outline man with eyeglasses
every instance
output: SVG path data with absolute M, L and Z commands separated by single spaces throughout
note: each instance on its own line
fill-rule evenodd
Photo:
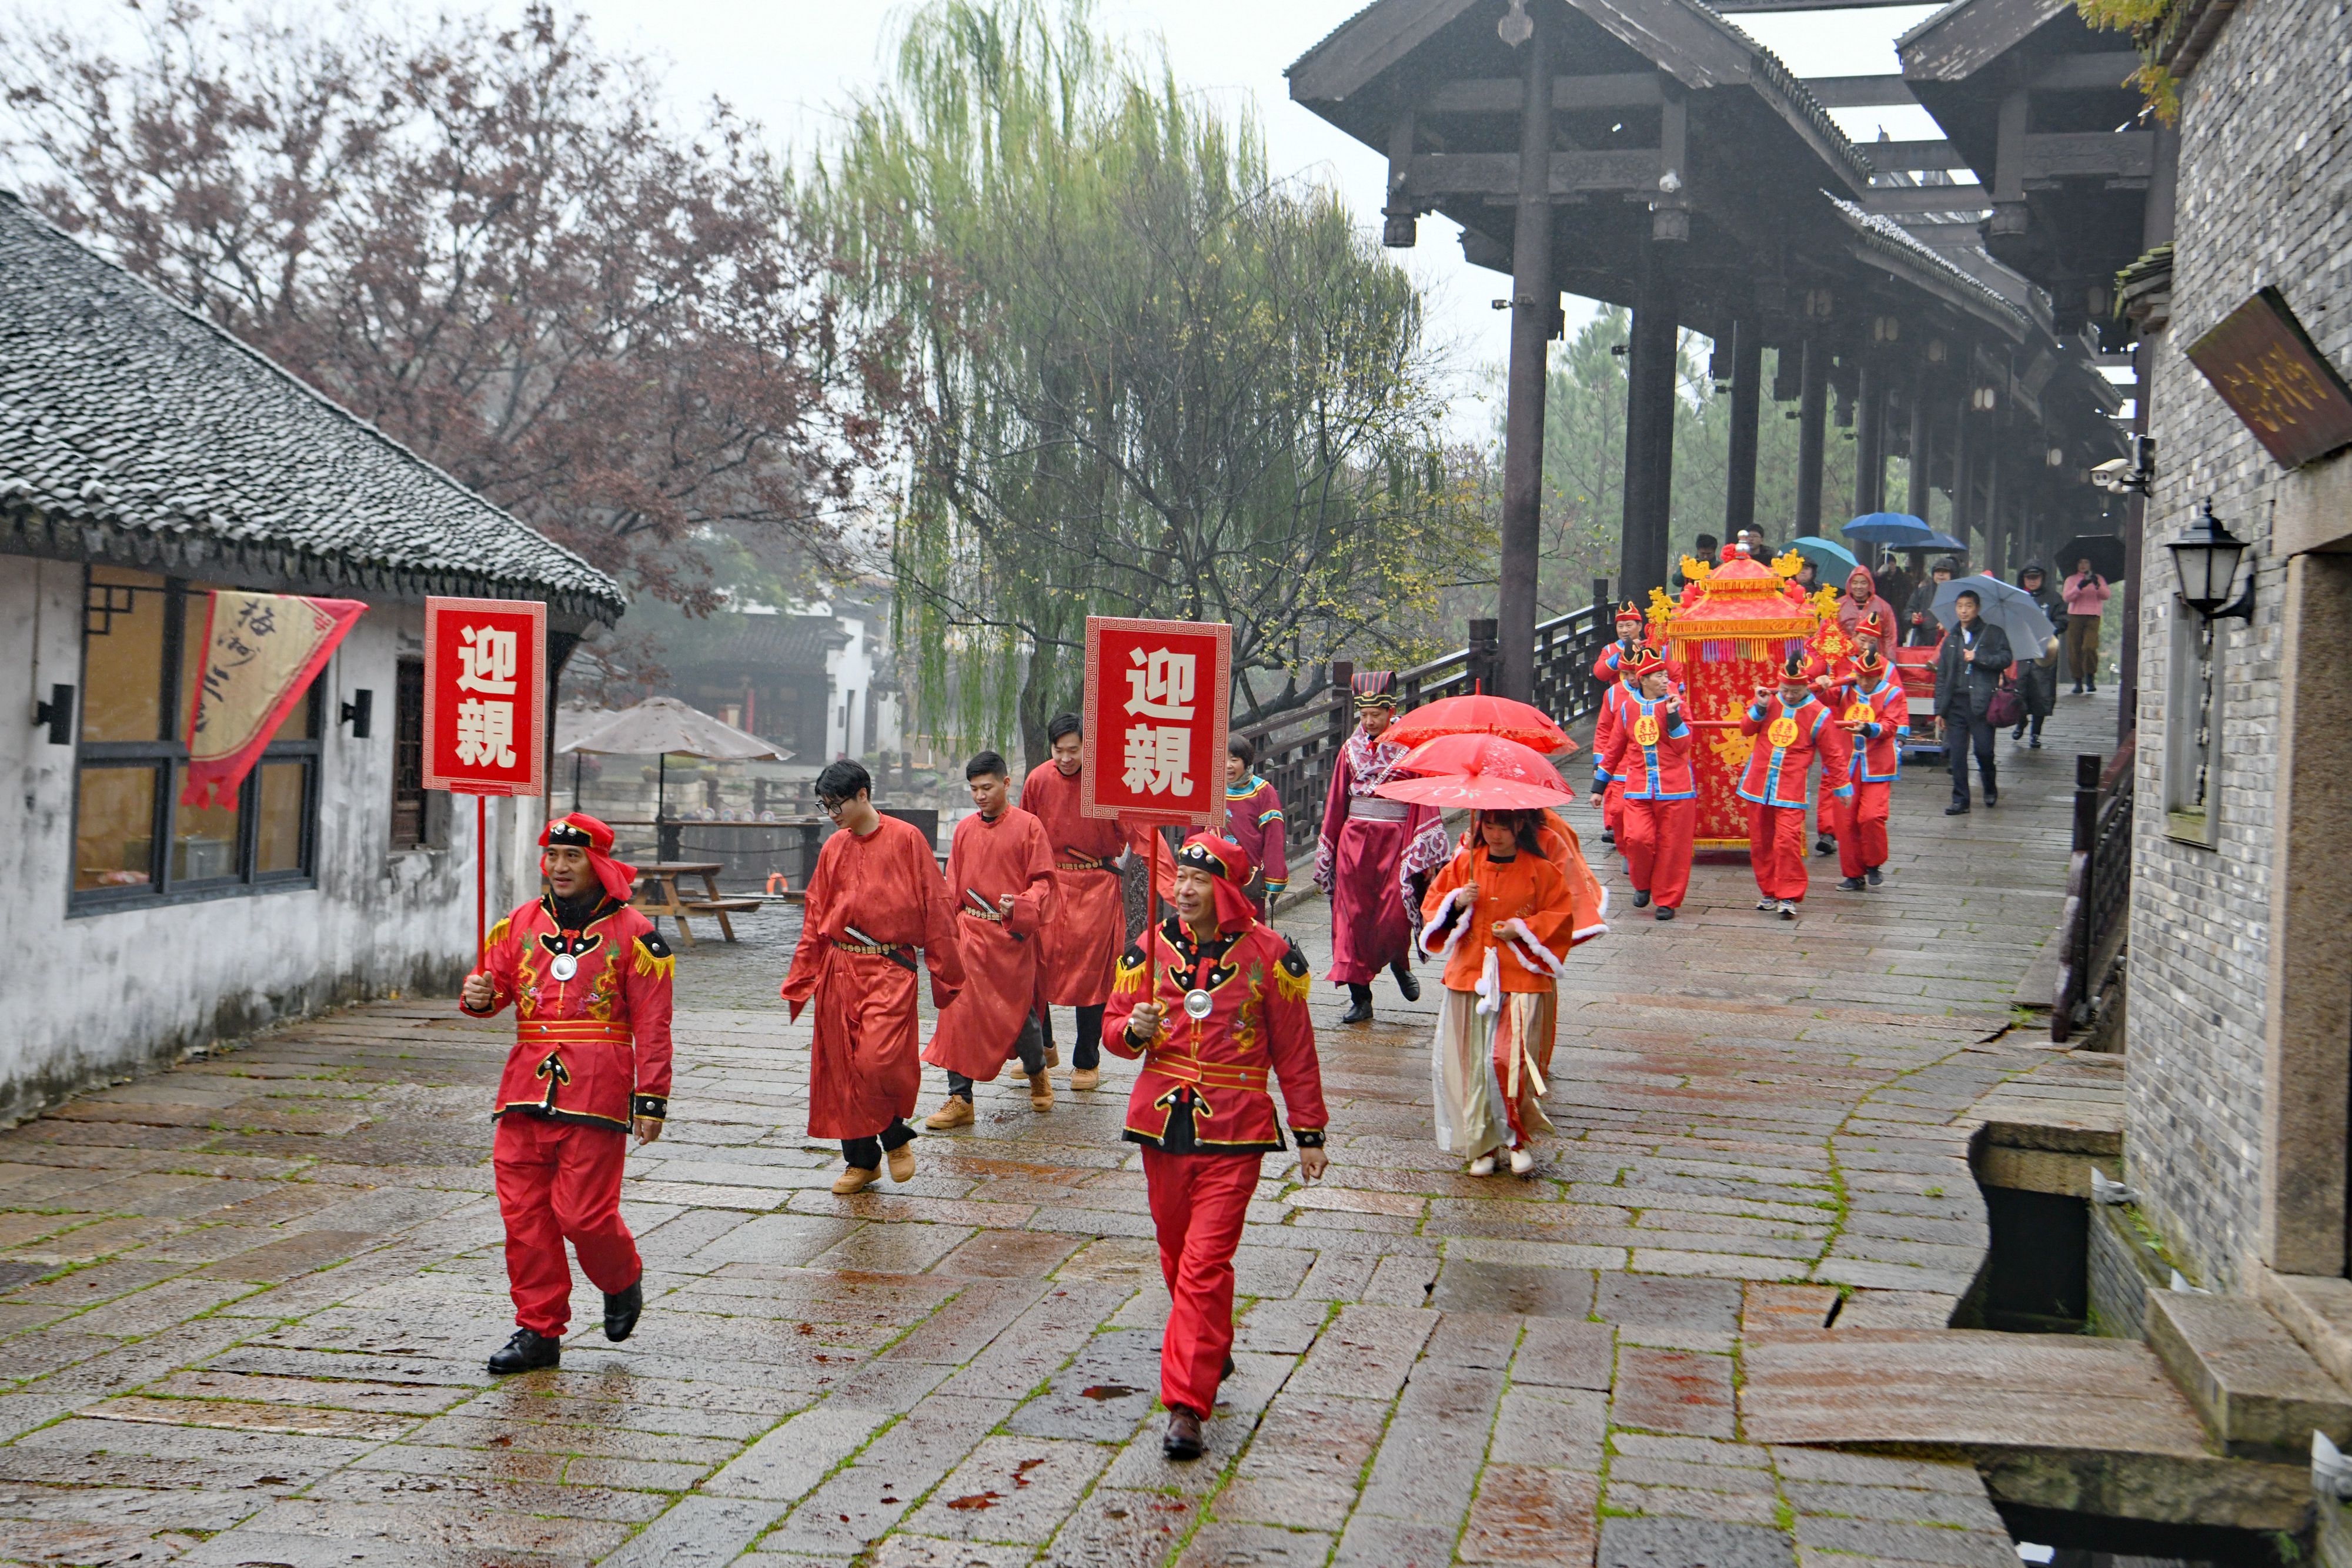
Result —
M 802 931 L 782 993 L 795 1021 L 805 1005 L 816 1004 L 808 1131 L 812 1136 L 842 1141 L 846 1167 L 832 1186 L 835 1195 L 851 1196 L 877 1181 L 886 1154 L 893 1181 L 908 1182 L 916 1170 L 906 1118 L 915 1111 L 920 1081 L 916 949 L 929 970 L 934 1006 L 945 1008 L 965 983 L 953 902 L 925 834 L 903 821 L 882 817 L 871 803 L 871 779 L 861 765 L 845 758 L 827 765 L 815 782 L 818 801 L 840 830 L 826 840 L 806 892 Z

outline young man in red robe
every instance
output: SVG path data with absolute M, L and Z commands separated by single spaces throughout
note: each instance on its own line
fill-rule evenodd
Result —
M 1034 816 L 1010 802 L 1010 773 L 1001 754 L 986 749 L 967 764 L 967 782 L 976 810 L 958 823 L 951 843 L 946 886 L 957 904 L 965 984 L 950 1004 L 943 1008 L 923 1060 L 948 1071 L 948 1099 L 924 1124 L 930 1131 L 971 1125 L 975 1082 L 994 1081 L 1007 1059 L 1018 1055 L 1027 1078 L 1032 1109 L 1047 1112 L 1055 1102 L 1039 1021 L 1039 935 L 1050 919 L 1055 865 L 1045 831 Z
M 1843 891 L 1860 891 L 1881 884 L 1889 850 L 1888 831 L 1892 784 L 1899 779 L 1901 745 L 1909 736 L 1907 695 L 1878 649 L 1891 627 L 1874 619 L 1856 628 L 1872 633 L 1862 638 L 1840 723 L 1853 738 L 1852 795 L 1843 802 L 1839 836 Z
M 1352 1003 L 1342 1023 L 1369 1023 L 1372 1019 L 1371 981 L 1383 967 L 1391 972 L 1406 1001 L 1418 1001 L 1422 988 L 1411 970 L 1423 883 L 1450 858 L 1451 847 L 1437 812 L 1429 806 L 1391 800 L 1373 792 L 1389 779 L 1407 748 L 1381 738 L 1395 717 L 1394 675 L 1388 672 L 1365 672 L 1353 676 L 1351 695 L 1360 721 L 1335 760 L 1318 849 L 1314 881 L 1330 894 L 1333 960 L 1326 981 L 1347 986 Z
M 802 931 L 782 993 L 793 1021 L 812 1000 L 815 1005 L 808 1131 L 814 1137 L 842 1140 L 846 1167 L 831 1190 L 845 1197 L 877 1182 L 886 1154 L 893 1181 L 910 1181 L 917 1166 L 908 1145 L 916 1134 L 903 1120 L 916 1109 L 920 1079 L 916 949 L 930 971 L 933 1005 L 945 1009 L 965 981 L 953 904 L 926 835 L 908 823 L 881 816 L 870 803 L 871 779 L 861 765 L 843 758 L 826 766 L 815 782 L 817 800 L 839 829 L 824 843 L 806 893 Z
M 563 1247 L 570 1240 L 584 1273 L 604 1295 L 604 1329 L 609 1341 L 627 1339 L 642 1310 L 642 1263 L 618 1205 L 627 1135 L 633 1129 L 642 1145 L 660 1137 L 671 1083 L 673 956 L 648 919 L 629 905 L 635 871 L 611 859 L 614 833 L 604 822 L 576 811 L 550 823 L 540 838 L 550 894 L 512 912 L 488 933 L 480 963 L 461 986 L 460 1008 L 477 1018 L 516 1008 L 516 1035 L 494 1103 L 493 1174 L 506 1233 L 505 1257 L 518 1327 L 507 1345 L 488 1358 L 489 1372 L 506 1374 L 558 1364 L 569 1312 L 571 1272 Z
M 1087 1091 L 1098 1085 L 1101 1024 L 1124 935 L 1122 884 L 1117 863 L 1127 842 L 1117 821 L 1082 816 L 1083 733 L 1079 716 L 1065 712 L 1048 724 L 1051 758 L 1029 772 L 1022 786 L 1020 806 L 1042 824 L 1054 855 L 1052 914 L 1036 939 L 1044 1003 L 1075 1009 L 1076 1031 L 1071 1063 L 1070 1088 Z M 1047 1049 L 1054 1044 L 1050 1010 L 1041 1016 Z
M 1749 803 L 1751 863 L 1761 895 L 1757 908 L 1792 921 L 1807 891 L 1806 835 L 1809 771 L 1819 758 L 1824 792 L 1848 795 L 1851 749 L 1847 736 L 1812 686 L 1824 671 L 1819 657 L 1801 652 L 1789 655 L 1776 690 L 1761 686 L 1743 716 L 1739 729 L 1753 744 L 1738 793 Z
M 1161 1395 L 1171 1415 L 1162 1448 L 1170 1458 L 1191 1459 L 1202 1452 L 1202 1421 L 1214 1409 L 1219 1383 L 1232 1371 L 1234 1258 L 1264 1155 L 1285 1148 L 1267 1077 L 1278 1078 L 1305 1181 L 1317 1181 L 1327 1168 L 1325 1109 L 1307 999 L 1309 969 L 1294 944 L 1255 920 L 1244 891 L 1255 869 L 1233 841 L 1196 833 L 1177 852 L 1172 914 L 1122 956 L 1106 1026 L 1108 1049 L 1145 1061 L 1130 1095 L 1124 1137 L 1142 1145 L 1147 1188 L 1171 1311 L 1163 1335 Z
M 1605 766 L 1623 788 L 1623 846 L 1638 908 L 1655 903 L 1655 920 L 1672 921 L 1686 894 L 1694 852 L 1697 793 L 1692 759 L 1694 736 L 1685 717 L 1679 695 L 1671 687 L 1667 661 L 1647 650 L 1628 673 L 1637 685 L 1625 703 L 1622 723 L 1616 727 Z

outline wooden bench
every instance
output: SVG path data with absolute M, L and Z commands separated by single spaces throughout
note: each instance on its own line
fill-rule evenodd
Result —
M 719 897 L 695 899 L 688 897 L 684 904 L 685 910 L 692 914 L 716 915 L 725 940 L 731 942 L 736 940 L 729 916 L 730 912 L 754 912 L 761 908 L 763 901 L 758 897 Z

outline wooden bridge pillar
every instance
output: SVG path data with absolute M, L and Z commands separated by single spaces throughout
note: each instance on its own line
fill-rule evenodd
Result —
M 1759 323 L 1750 318 L 1734 325 L 1733 370 L 1726 488 L 1726 538 L 1736 538 L 1740 529 L 1753 528 L 1761 399 L 1761 360 L 1763 345 Z
M 1795 531 L 1799 536 L 1819 536 L 1821 529 L 1822 501 L 1822 470 L 1826 428 L 1829 350 L 1816 336 L 1808 335 L 1803 341 L 1802 352 Z
M 1510 350 L 1507 372 L 1505 466 L 1497 615 L 1501 653 L 1497 685 L 1500 695 L 1524 701 L 1532 699 L 1540 544 L 1540 504 L 1548 345 L 1559 301 L 1552 269 L 1549 172 L 1552 146 L 1551 81 L 1546 26 L 1538 22 L 1519 47 L 1522 70 L 1522 104 L 1518 186 L 1514 232 Z
M 1678 344 L 1677 298 L 1670 249 L 1654 240 L 1645 246 L 1630 335 L 1625 472 L 1619 593 L 1640 601 L 1651 588 L 1666 584 Z

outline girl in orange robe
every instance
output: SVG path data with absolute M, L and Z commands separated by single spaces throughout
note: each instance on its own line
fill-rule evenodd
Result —
M 1597 885 L 1575 885 L 1543 852 L 1538 811 L 1481 811 L 1475 822 L 1476 842 L 1461 850 L 1440 873 L 1423 901 L 1423 950 L 1444 961 L 1444 993 L 1433 1047 L 1433 1093 L 1439 1147 L 1469 1157 L 1474 1176 L 1494 1174 L 1499 1151 L 1507 1150 L 1511 1170 L 1525 1175 L 1535 1164 L 1528 1143 L 1552 1127 L 1541 1106 L 1556 1023 L 1556 984 L 1570 947 L 1604 933 Z

